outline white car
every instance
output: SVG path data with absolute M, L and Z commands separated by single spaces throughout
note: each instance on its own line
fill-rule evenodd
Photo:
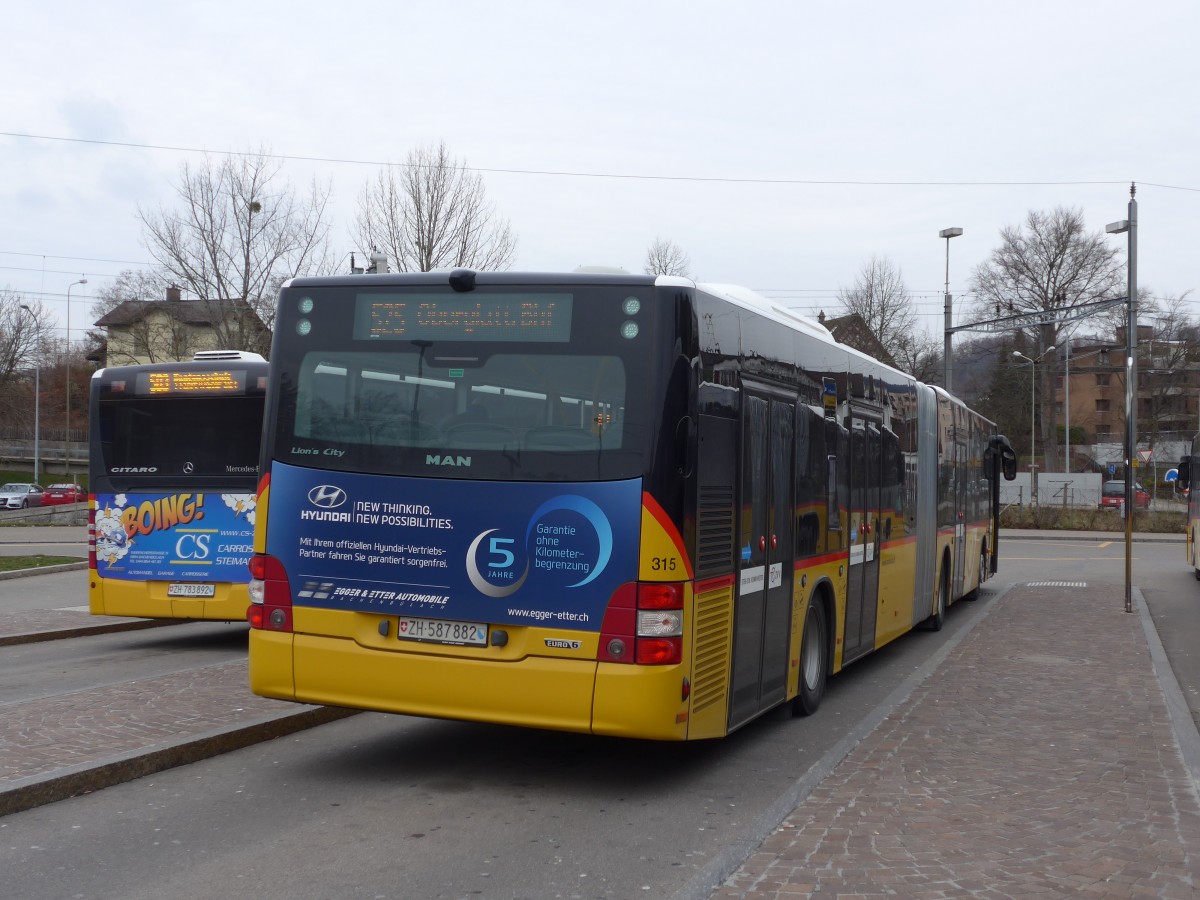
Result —
M 29 483 L 14 483 L 0 485 L 0 508 L 18 509 L 41 505 L 44 491 L 40 485 Z

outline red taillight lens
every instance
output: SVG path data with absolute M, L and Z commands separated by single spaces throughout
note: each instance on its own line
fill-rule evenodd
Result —
M 639 583 L 637 593 L 637 605 L 639 609 L 682 609 L 683 603 L 683 585 L 676 583 Z
M 637 638 L 636 662 L 640 665 L 662 665 L 675 664 L 681 662 L 682 656 L 682 643 L 679 637 L 673 638 Z

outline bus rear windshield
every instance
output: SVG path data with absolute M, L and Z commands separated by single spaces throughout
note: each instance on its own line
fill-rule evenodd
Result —
M 98 445 L 103 472 L 130 477 L 141 475 L 161 477 L 256 477 L 262 429 L 263 397 L 174 397 L 103 399 L 98 408 L 101 437 Z
M 643 471 L 648 440 L 652 361 L 650 316 L 643 311 L 637 328 L 629 327 L 629 290 L 601 292 L 592 287 L 587 298 L 552 290 L 541 296 L 527 289 L 517 296 L 471 294 L 474 305 L 461 312 L 425 289 L 409 294 L 392 287 L 389 291 L 348 297 L 314 291 L 291 303 L 287 291 L 281 299 L 282 341 L 277 338 L 272 364 L 279 368 L 279 403 L 272 458 L 304 466 L 384 474 L 508 480 L 599 480 L 634 477 Z M 287 321 L 293 304 L 302 312 L 297 327 Z

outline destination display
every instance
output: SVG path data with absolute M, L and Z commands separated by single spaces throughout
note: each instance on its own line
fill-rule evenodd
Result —
M 429 340 L 527 342 L 565 342 L 570 341 L 573 297 L 567 293 L 506 294 L 500 295 L 388 294 L 373 293 L 357 295 L 353 336 L 355 340 L 391 340 L 412 341 Z
M 164 371 L 138 372 L 135 385 L 136 393 L 142 396 L 148 396 L 172 394 L 241 394 L 245 392 L 246 378 L 246 370 L 198 371 Z
M 458 484 L 444 480 L 375 476 L 308 469 L 275 462 L 270 489 L 271 522 L 267 537 L 267 552 L 281 560 L 292 578 L 295 605 L 398 615 L 407 626 L 400 638 L 476 644 L 487 635 L 486 623 L 533 625 L 589 631 L 599 630 L 609 599 L 622 584 L 636 580 L 641 510 L 641 479 L 614 482 L 547 484 L 472 481 Z M 445 622 L 476 627 L 455 634 Z

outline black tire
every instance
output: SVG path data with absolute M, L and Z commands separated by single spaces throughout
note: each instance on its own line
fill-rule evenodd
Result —
M 20 509 L 24 509 L 28 508 L 28 500 L 26 499 L 22 499 L 21 505 Z
M 926 619 L 924 624 L 927 629 L 934 632 L 942 630 L 944 625 L 949 602 L 949 571 L 947 566 L 943 565 L 940 571 L 935 611 Z
M 808 606 L 802 636 L 799 689 L 792 705 L 793 716 L 806 716 L 815 713 L 819 707 L 826 689 L 829 670 L 828 635 L 824 605 L 814 596 Z

